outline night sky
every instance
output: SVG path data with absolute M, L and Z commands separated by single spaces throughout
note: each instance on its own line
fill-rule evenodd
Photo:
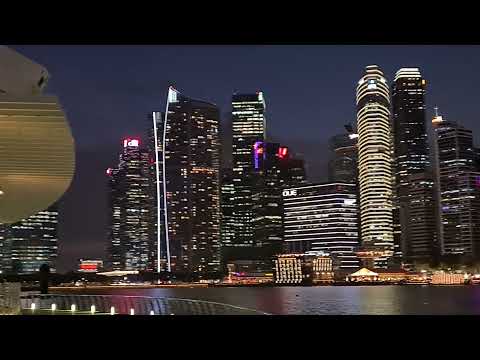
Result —
M 46 67 L 51 75 L 47 92 L 58 96 L 70 122 L 76 144 L 76 174 L 69 191 L 65 194 L 60 219 L 59 250 L 59 272 L 74 269 L 78 258 L 96 258 L 104 256 L 107 237 L 107 194 L 105 169 L 116 164 L 121 145 L 121 139 L 126 136 L 144 136 L 148 126 L 147 115 L 154 110 L 163 110 L 168 86 L 172 84 L 187 96 L 216 103 L 224 114 L 229 111 L 232 92 L 250 92 L 263 91 L 267 105 L 267 136 L 291 147 L 294 152 L 303 154 L 307 164 L 307 175 L 310 181 L 325 181 L 328 156 L 326 144 L 330 136 L 343 131 L 343 125 L 350 122 L 355 124 L 355 88 L 365 65 L 376 64 L 382 67 L 388 80 L 392 80 L 397 69 L 401 67 L 420 67 L 427 84 L 427 105 L 429 118 L 433 112 L 433 106 L 437 105 L 442 115 L 472 129 L 478 139 L 480 127 L 477 117 L 479 112 L 480 46 L 348 46 L 314 45 L 308 46 L 11 46 L 16 50 Z

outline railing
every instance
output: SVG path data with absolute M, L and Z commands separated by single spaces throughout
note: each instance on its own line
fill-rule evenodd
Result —
M 15 314 L 20 313 L 21 306 L 20 301 L 21 288 L 20 283 L 0 283 L 0 315 Z
M 268 315 L 267 313 L 231 305 L 213 302 L 187 299 L 147 297 L 143 296 L 101 295 L 78 295 L 74 294 L 70 295 L 52 294 L 45 295 L 35 294 L 21 296 L 21 300 L 22 314 L 101 314 L 124 315 Z

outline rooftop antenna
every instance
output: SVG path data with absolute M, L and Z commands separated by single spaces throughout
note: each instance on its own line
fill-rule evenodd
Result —
M 436 117 L 440 116 L 438 114 L 438 106 L 435 106 L 434 109 L 435 113 L 435 117 Z

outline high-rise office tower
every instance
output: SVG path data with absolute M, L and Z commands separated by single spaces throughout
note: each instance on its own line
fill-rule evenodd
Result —
M 58 217 L 58 206 L 55 204 L 49 208 L 16 223 L 1 226 L 0 231 L 0 238 L 2 238 L 0 270 L 4 273 L 25 274 L 35 273 L 39 271 L 41 265 L 46 264 L 50 266 L 50 271 L 56 272 L 56 260 L 58 252 L 58 237 L 57 233 Z
M 269 260 L 275 255 L 282 253 L 283 248 L 282 195 L 282 189 L 286 187 L 299 186 L 305 183 L 305 172 L 303 169 L 303 162 L 297 159 L 291 158 L 288 147 L 282 146 L 277 143 L 256 142 L 254 146 L 254 166 L 256 178 L 252 193 L 253 206 L 252 204 L 253 216 L 252 222 L 254 243 L 256 250 L 255 255 L 264 260 Z
M 10 224 L 23 220 L 49 207 L 61 197 L 68 188 L 73 177 L 75 160 L 74 151 L 74 144 L 70 129 L 64 113 L 56 97 L 43 95 L 42 92 L 48 81 L 48 71 L 40 65 L 4 46 L 0 46 L 0 215 L 0 223 Z
M 152 270 L 151 250 L 153 238 L 152 213 L 151 203 L 150 161 L 149 152 L 142 148 L 138 138 L 125 138 L 123 142 L 123 149 L 120 155 L 118 167 L 113 169 L 108 169 L 107 174 L 109 178 L 110 200 L 109 268 L 113 270 Z
M 256 176 L 254 168 L 253 153 L 255 142 L 265 142 L 266 132 L 265 102 L 262 91 L 255 94 L 233 94 L 232 99 L 232 153 L 233 179 L 235 195 L 234 206 L 235 230 L 234 243 L 229 247 L 224 249 L 227 258 L 236 258 L 241 257 L 252 251 L 254 244 L 254 232 L 252 223 L 253 217 L 253 206 L 252 195 Z
M 402 254 L 404 259 L 408 261 L 421 259 L 428 260 L 434 255 L 427 252 L 427 248 L 432 250 L 435 239 L 435 232 L 431 225 L 431 220 L 434 216 L 434 209 L 433 202 L 428 200 L 432 180 L 428 174 L 428 169 L 430 165 L 425 110 L 425 90 L 426 82 L 422 77 L 418 68 L 402 68 L 397 71 L 392 87 L 392 103 L 394 138 L 394 169 L 395 179 L 394 220 L 396 244 L 399 248 L 398 252 Z M 425 206 L 422 210 L 421 206 Z
M 288 186 L 292 186 L 306 184 L 308 183 L 305 165 L 305 162 L 303 158 L 297 158 L 292 156 L 282 163 L 285 167 L 285 180 L 283 185 L 284 187 Z
M 437 241 L 437 233 L 435 205 L 434 178 L 430 170 L 409 175 L 406 179 L 407 183 L 405 190 L 408 194 L 406 200 L 406 204 L 401 203 L 401 214 L 406 217 L 407 226 L 401 230 L 402 234 L 407 240 L 402 243 L 401 250 L 404 258 L 407 262 L 412 261 L 423 263 L 431 263 L 435 261 Z
M 392 203 L 392 154 L 389 89 L 385 78 L 380 68 L 374 64 L 366 67 L 365 73 L 358 83 L 356 94 L 358 139 L 360 207 L 361 231 L 362 246 L 364 250 L 363 255 L 369 254 L 373 267 L 386 267 L 389 259 L 393 254 L 393 226 Z
M 329 162 L 328 173 L 329 181 L 334 182 L 338 181 L 341 182 L 356 183 L 358 176 L 358 153 L 357 148 L 358 134 L 354 133 L 353 128 L 347 124 L 345 133 L 336 135 L 331 138 L 329 142 L 329 145 L 331 153 L 331 158 Z
M 434 150 L 436 170 L 438 211 L 439 215 L 439 246 L 440 254 L 444 259 L 448 258 L 457 260 L 468 260 L 480 257 L 480 173 L 476 166 L 476 156 L 473 142 L 472 131 L 454 122 L 447 121 L 437 114 L 432 121 Z
M 359 244 L 357 189 L 356 184 L 336 182 L 307 185 L 283 189 L 284 236 L 286 251 L 292 253 L 301 253 L 313 250 L 329 253 L 336 261 L 339 268 L 345 270 L 358 268 L 358 260 L 355 253 Z
M 395 172 L 397 192 L 402 193 L 401 188 L 408 185 L 406 179 L 408 175 L 423 172 L 429 167 L 429 154 L 425 112 L 425 90 L 426 82 L 422 77 L 418 68 L 403 68 L 397 71 L 392 87 L 392 104 L 394 135 L 395 167 Z
M 214 104 L 189 98 L 170 87 L 168 91 L 167 104 L 165 114 L 153 113 L 154 141 L 156 150 L 153 155 L 155 164 L 157 204 L 157 253 L 160 258 L 157 262 L 160 270 L 199 275 L 218 272 L 220 268 L 220 153 L 219 126 L 219 108 Z
M 234 242 L 235 230 L 235 219 L 233 215 L 234 209 L 234 192 L 233 175 L 231 169 L 223 169 L 221 176 L 221 197 L 220 201 L 221 205 L 221 243 L 222 247 L 229 247 Z

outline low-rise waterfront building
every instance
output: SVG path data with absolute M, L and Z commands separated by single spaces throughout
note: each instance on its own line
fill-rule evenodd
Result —
M 228 275 L 224 282 L 234 284 L 264 284 L 273 282 L 273 271 L 268 262 L 256 260 L 237 260 L 227 263 Z
M 286 254 L 278 255 L 275 261 L 275 284 L 304 285 L 311 285 L 325 283 L 333 283 L 334 276 L 333 269 L 333 263 L 332 259 L 328 254 L 321 252 L 306 252 L 308 253 L 294 254 Z
M 420 273 L 410 272 L 403 269 L 396 270 L 386 269 L 375 269 L 375 271 L 370 270 L 366 268 L 363 268 L 349 275 L 346 277 L 347 282 L 356 283 L 388 283 L 392 284 L 413 283 L 427 283 L 427 279 L 425 275 Z
M 96 273 L 103 270 L 103 260 L 90 260 L 80 259 L 79 264 L 78 272 L 89 273 Z
M 468 278 L 467 274 L 457 273 L 436 272 L 432 275 L 431 284 L 436 285 L 460 285 L 465 284 L 465 283 Z

